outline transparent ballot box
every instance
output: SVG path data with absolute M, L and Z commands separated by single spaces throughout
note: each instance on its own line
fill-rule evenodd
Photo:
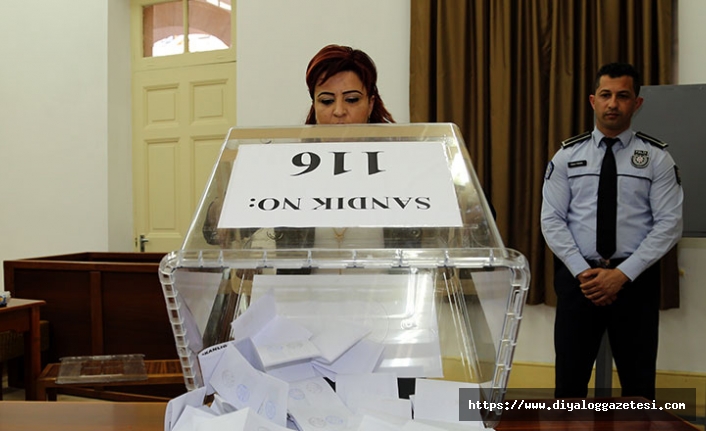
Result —
M 211 358 L 237 354 L 258 371 L 295 385 L 301 380 L 323 378 L 334 387 L 341 376 L 378 374 L 396 377 L 400 399 L 415 395 L 415 416 L 423 414 L 417 406 L 430 382 L 450 389 L 458 407 L 459 388 L 472 388 L 482 402 L 503 403 L 530 277 L 526 257 L 504 245 L 458 129 L 454 124 L 298 126 L 283 128 L 233 128 L 229 132 L 181 248 L 166 255 L 160 265 L 160 277 L 188 390 L 208 387 L 208 394 L 234 386 L 234 371 Z M 496 424 L 502 411 L 481 408 L 479 418 L 487 428 Z

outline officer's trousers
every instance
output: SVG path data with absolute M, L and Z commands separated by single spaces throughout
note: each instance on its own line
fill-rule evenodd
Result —
M 616 302 L 606 306 L 597 306 L 584 296 L 579 286 L 579 282 L 560 261 L 556 259 L 555 287 L 557 302 L 554 336 L 556 359 L 555 397 L 560 398 L 586 397 L 592 370 L 604 332 L 608 331 L 610 345 L 618 372 L 623 396 L 642 396 L 650 400 L 654 399 L 659 317 L 659 287 L 660 283 L 659 264 L 653 265 L 632 282 L 628 282 L 618 294 Z

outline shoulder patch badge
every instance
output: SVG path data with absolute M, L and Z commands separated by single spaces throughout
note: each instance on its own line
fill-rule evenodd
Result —
M 552 161 L 550 161 L 547 166 L 545 173 L 545 179 L 548 180 L 549 180 L 552 174 L 554 169 L 554 165 Z
M 635 150 L 632 156 L 631 161 L 632 165 L 637 168 L 644 168 L 648 166 L 649 162 L 649 155 L 648 151 L 639 150 Z
M 590 138 L 592 131 L 588 131 L 583 133 L 562 141 L 561 146 L 563 148 L 567 148 L 578 143 L 586 140 Z
M 658 139 L 646 134 L 642 132 L 636 132 L 636 134 L 635 135 L 644 141 L 654 146 L 664 149 L 668 147 L 668 144 Z

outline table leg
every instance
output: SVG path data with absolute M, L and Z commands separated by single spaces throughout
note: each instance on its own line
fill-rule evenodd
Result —
M 29 331 L 25 333 L 24 342 L 25 340 L 25 396 L 26 400 L 37 400 L 36 382 L 37 378 L 41 372 L 41 355 L 40 351 L 41 347 L 40 323 L 40 313 L 39 306 L 29 309 L 30 317 L 30 326 Z

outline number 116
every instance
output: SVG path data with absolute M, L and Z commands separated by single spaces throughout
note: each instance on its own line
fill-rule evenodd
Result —
M 309 173 L 315 171 L 321 164 L 321 158 L 318 154 L 311 152 L 303 152 L 295 155 L 292 159 L 292 164 L 297 167 L 305 169 L 297 173 L 292 174 L 292 176 L 297 176 Z M 333 156 L 333 175 L 339 175 L 351 171 L 351 169 L 346 169 L 345 163 L 347 154 L 351 152 L 330 152 Z M 379 156 L 382 151 L 361 152 L 367 155 L 367 165 L 368 175 L 372 175 L 385 171 L 379 167 Z

